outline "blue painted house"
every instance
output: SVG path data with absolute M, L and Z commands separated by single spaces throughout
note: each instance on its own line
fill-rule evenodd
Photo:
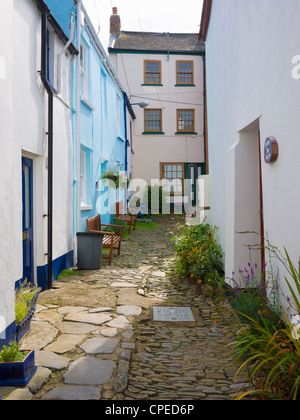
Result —
M 127 156 L 131 153 L 130 136 L 130 119 L 135 118 L 124 90 L 102 45 L 87 13 L 81 1 L 65 0 L 63 2 L 55 0 L 47 0 L 48 5 L 64 29 L 68 34 L 70 14 L 73 13 L 76 24 L 74 42 L 80 53 L 77 59 L 73 62 L 72 69 L 71 95 L 72 101 L 73 157 L 74 176 L 73 181 L 73 221 L 74 249 L 76 245 L 76 232 L 86 231 L 86 219 L 101 213 L 102 223 L 111 223 L 115 215 L 108 213 L 105 200 L 101 200 L 101 190 L 99 190 L 99 183 L 105 171 L 109 170 L 123 172 L 128 176 L 132 171 L 128 164 L 130 160 Z

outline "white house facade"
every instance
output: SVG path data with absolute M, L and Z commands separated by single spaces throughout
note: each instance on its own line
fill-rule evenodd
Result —
M 52 210 L 53 228 L 52 235 L 53 243 L 51 255 L 54 265 L 66 268 L 73 264 L 72 185 L 73 179 L 71 109 L 70 98 L 70 76 L 71 62 L 77 52 L 72 44 L 66 49 L 67 38 L 49 11 L 46 14 L 45 39 L 48 52 L 44 76 L 42 73 L 42 9 L 46 6 L 43 1 L 26 0 L 21 2 L 9 1 L 2 5 L 0 32 L 1 41 L 0 54 L 0 81 L 1 97 L 0 101 L 1 163 L 1 186 L 0 225 L 2 238 L 0 246 L 1 267 L 0 272 L 0 344 L 14 338 L 15 326 L 15 287 L 26 280 L 36 284 L 40 281 L 41 286 L 45 286 L 48 258 L 48 220 L 49 216 L 48 195 L 48 179 L 50 160 L 48 147 L 50 134 L 48 106 L 48 95 L 42 80 L 43 75 L 53 86 L 53 93 L 57 88 L 58 77 L 60 79 L 61 93 L 57 92 L 53 98 L 53 113 L 52 117 L 54 138 L 53 157 L 53 204 Z M 61 61 L 60 73 L 55 72 L 57 57 L 61 51 L 64 51 Z
M 132 129 L 133 148 L 134 152 L 133 158 L 134 178 L 142 179 L 149 185 L 158 183 L 163 180 L 172 183 L 172 192 L 176 198 L 177 202 L 183 201 L 185 179 L 191 179 L 194 187 L 199 176 L 206 173 L 206 156 L 204 136 L 204 116 L 205 112 L 204 101 L 203 66 L 204 45 L 199 39 L 199 34 L 180 34 L 132 32 L 121 31 L 121 23 L 115 7 L 111 19 L 111 40 L 109 50 L 110 59 L 118 75 L 128 94 L 131 103 L 135 105 L 140 103 L 147 102 L 148 106 L 142 108 L 134 105 L 136 117 Z
M 299 78 L 300 30 L 299 25 L 300 5 L 298 0 L 281 1 L 277 0 L 205 0 L 202 19 L 201 36 L 206 45 L 206 65 L 207 83 L 209 164 L 212 181 L 211 204 L 211 222 L 219 227 L 220 241 L 225 252 L 225 265 L 227 278 L 245 267 L 249 261 L 249 245 L 263 244 L 266 238 L 282 252 L 287 249 L 293 262 L 298 263 L 300 247 L 299 190 L 300 176 L 299 164 L 300 146 L 299 138 L 300 126 L 300 82 Z M 267 252 L 252 252 L 252 262 L 262 266 L 269 264 Z M 279 264 L 282 290 L 286 291 L 283 266 Z M 240 234 L 251 230 L 257 234 Z

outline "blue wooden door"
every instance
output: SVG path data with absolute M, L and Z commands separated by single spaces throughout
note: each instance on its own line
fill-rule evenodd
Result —
M 22 158 L 22 192 L 23 214 L 23 280 L 27 279 L 27 282 L 34 283 L 34 259 L 33 236 L 33 161 L 30 159 Z

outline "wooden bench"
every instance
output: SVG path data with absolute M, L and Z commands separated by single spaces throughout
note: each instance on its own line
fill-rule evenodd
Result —
M 120 255 L 121 245 L 122 234 L 123 226 L 111 225 L 101 224 L 101 217 L 102 216 L 98 215 L 92 218 L 87 219 L 87 232 L 99 232 L 104 234 L 103 243 L 103 248 L 111 249 L 109 255 L 102 255 L 103 258 L 109 259 L 109 265 L 111 265 L 113 253 L 113 249 L 118 249 L 118 255 Z M 119 230 L 119 233 L 109 232 L 101 230 L 104 227 L 115 228 Z
M 137 219 L 137 215 L 129 214 L 127 214 L 127 212 L 123 205 L 123 201 L 119 201 L 121 202 L 117 202 L 115 206 L 115 220 L 120 220 L 124 222 L 128 225 L 129 225 L 129 234 L 131 233 L 131 229 L 133 226 L 133 230 L 135 230 L 136 226 Z

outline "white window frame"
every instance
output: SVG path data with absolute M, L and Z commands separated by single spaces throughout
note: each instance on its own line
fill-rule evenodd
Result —
M 88 100 L 88 71 L 89 67 L 88 58 L 88 49 L 86 45 L 82 42 L 81 41 L 80 48 L 80 61 L 81 81 L 81 94 L 83 98 L 84 99 Z
M 86 172 L 86 158 L 87 158 L 85 150 L 81 148 L 80 153 L 80 194 L 81 206 L 86 206 L 87 204 L 87 196 L 86 179 L 87 181 Z

